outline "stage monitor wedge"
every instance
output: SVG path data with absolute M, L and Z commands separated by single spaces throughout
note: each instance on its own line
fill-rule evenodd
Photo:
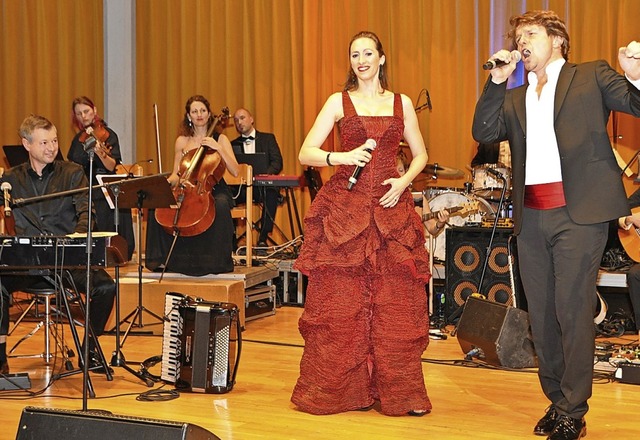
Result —
M 148 440 L 221 440 L 217 436 L 201 427 L 187 423 L 118 415 L 103 412 L 79 411 L 32 407 L 27 406 L 23 410 L 16 436 L 16 440 L 29 440 L 56 439 L 73 440 L 80 439 L 103 440 L 125 439 Z
M 466 355 L 475 352 L 477 357 L 492 365 L 516 369 L 521 368 L 532 368 L 537 366 L 537 360 L 531 336 L 528 313 L 519 309 L 492 301 L 474 297 L 469 297 L 466 301 L 457 329 L 457 339 L 462 350 Z

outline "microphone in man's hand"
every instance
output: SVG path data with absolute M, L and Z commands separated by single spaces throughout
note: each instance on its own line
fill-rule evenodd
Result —
M 5 217 L 10 217 L 11 215 L 11 199 L 10 192 L 12 188 L 12 185 L 8 182 L 4 181 L 0 186 L 0 188 L 3 192 L 4 202 L 4 213 Z
M 488 167 L 487 169 L 486 167 L 487 172 L 502 180 L 506 179 L 505 178 L 504 175 L 500 172 L 493 168 Z
M 356 166 L 348 182 L 347 189 L 350 191 L 357 182 L 359 175 L 364 167 L 365 166 Z M 371 153 L 376 148 L 377 144 L 374 139 L 368 139 L 364 142 L 369 146 L 363 150 Z
M 491 59 L 484 63 L 482 67 L 485 70 L 489 70 L 509 64 L 509 63 L 499 59 Z M 514 49 L 511 53 L 511 59 L 517 63 L 521 60 L 521 53 Z

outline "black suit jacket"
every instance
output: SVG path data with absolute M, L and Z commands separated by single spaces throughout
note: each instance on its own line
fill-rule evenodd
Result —
M 499 155 L 500 149 L 500 143 L 494 143 L 490 144 L 478 144 L 477 152 L 471 162 L 471 166 L 474 167 L 479 166 L 485 164 L 494 164 L 498 162 Z
M 283 158 L 274 134 L 256 131 L 255 138 L 255 152 L 263 152 L 267 154 L 268 165 L 267 174 L 279 174 L 283 168 Z M 232 141 L 233 154 L 244 153 L 244 143 L 242 137 L 240 136 Z
M 555 94 L 554 115 L 554 125 L 560 156 L 564 190 L 568 211 L 573 221 L 579 224 L 593 224 L 607 221 L 628 214 L 629 210 L 619 168 L 614 157 L 606 125 L 611 111 L 617 111 L 640 116 L 640 91 L 603 60 L 580 64 L 565 63 L 561 70 Z M 476 107 L 472 130 L 474 138 L 480 143 L 491 143 L 509 139 L 512 157 L 512 195 L 514 212 L 515 234 L 520 232 L 525 188 L 526 132 L 525 85 L 511 90 L 506 90 L 506 82 L 496 86 L 489 78 Z

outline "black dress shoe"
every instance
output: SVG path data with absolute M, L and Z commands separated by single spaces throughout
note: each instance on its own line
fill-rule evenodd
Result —
M 8 362 L 5 358 L 5 360 L 0 362 L 0 374 L 4 375 L 8 375 L 10 372 L 8 364 Z
M 547 439 L 548 440 L 577 440 L 587 435 L 586 428 L 586 422 L 584 418 L 578 419 L 564 415 L 560 415 L 556 424 L 553 430 Z
M 553 430 L 555 426 L 559 416 L 553 404 L 547 408 L 545 415 L 539 420 L 534 428 L 533 434 L 541 436 L 548 436 Z

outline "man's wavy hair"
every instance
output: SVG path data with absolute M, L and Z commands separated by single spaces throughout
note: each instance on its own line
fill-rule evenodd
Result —
M 55 128 L 54 124 L 46 118 L 39 115 L 32 114 L 24 119 L 19 129 L 19 134 L 21 138 L 25 139 L 29 142 L 32 142 L 33 138 L 32 137 L 33 132 L 37 129 L 51 130 L 51 129 Z
M 516 40 L 516 33 L 517 29 L 523 26 L 534 25 L 538 25 L 544 27 L 548 35 L 561 37 L 562 41 L 561 49 L 563 58 L 568 61 L 570 46 L 570 38 L 565 24 L 554 11 L 529 11 L 521 15 L 511 17 L 510 22 L 512 29 L 508 32 L 507 36 L 512 42 L 514 48 L 517 47 Z

